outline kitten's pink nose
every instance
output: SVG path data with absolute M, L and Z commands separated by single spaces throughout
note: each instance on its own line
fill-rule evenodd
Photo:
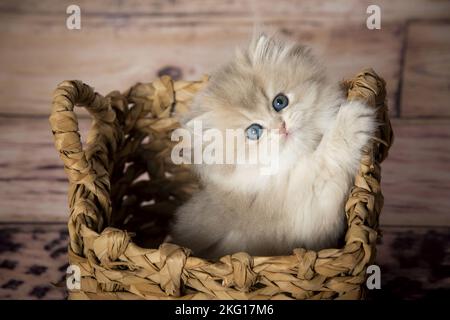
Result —
M 287 137 L 288 133 L 286 126 L 286 122 L 284 121 L 283 121 L 281 126 L 279 130 L 279 133 L 283 135 L 286 135 Z

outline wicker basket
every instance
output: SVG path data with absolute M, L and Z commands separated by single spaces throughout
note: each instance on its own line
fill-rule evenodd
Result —
M 191 256 L 189 249 L 162 242 L 167 233 L 169 222 L 175 209 L 200 187 L 187 166 L 173 165 L 170 155 L 174 143 L 170 139 L 170 132 L 178 126 L 177 115 L 186 111 L 193 96 L 206 83 L 207 78 L 197 82 L 172 81 L 170 77 L 164 76 L 151 83 L 137 84 L 123 94 L 115 91 L 104 97 L 94 92 L 92 88 L 79 81 L 65 81 L 58 86 L 54 94 L 50 121 L 55 142 L 70 182 L 69 195 L 70 216 L 68 224 L 70 239 L 68 250 L 70 263 L 81 268 L 81 290 L 70 291 L 70 299 L 336 299 L 359 299 L 364 297 L 367 266 L 374 262 L 378 229 L 378 218 L 384 201 L 380 187 L 380 162 L 386 158 L 393 137 L 385 98 L 385 82 L 371 70 L 365 70 L 353 79 L 342 83 L 350 99 L 363 99 L 379 110 L 379 120 L 383 123 L 377 136 L 364 153 L 359 170 L 345 206 L 348 225 L 344 247 L 316 252 L 298 248 L 290 256 L 254 257 L 242 252 L 222 257 L 219 261 L 209 261 Z M 94 119 L 84 149 L 78 131 L 78 121 L 73 109 L 75 105 L 85 106 Z

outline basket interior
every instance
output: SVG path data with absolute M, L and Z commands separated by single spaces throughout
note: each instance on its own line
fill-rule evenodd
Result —
M 199 180 L 192 174 L 188 165 L 174 165 L 170 156 L 172 148 L 177 142 L 170 141 L 173 130 L 179 127 L 178 118 L 181 113 L 185 112 L 197 89 L 183 101 L 174 101 L 175 97 L 160 97 L 155 90 L 154 83 L 136 85 L 122 95 L 114 91 L 108 96 L 111 100 L 111 106 L 115 110 L 123 136 L 121 146 L 112 158 L 113 162 L 110 175 L 111 189 L 110 193 L 112 212 L 109 226 L 129 232 L 133 235 L 133 242 L 144 248 L 157 248 L 164 240 L 168 234 L 170 226 L 175 210 L 187 200 L 191 194 L 200 188 Z M 165 77 L 160 80 L 162 84 L 171 85 L 171 79 Z M 200 87 L 202 82 L 192 83 Z

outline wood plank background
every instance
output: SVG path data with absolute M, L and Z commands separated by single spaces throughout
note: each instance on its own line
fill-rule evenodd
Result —
M 289 38 L 311 45 L 328 66 L 331 76 L 336 80 L 351 76 L 364 67 L 371 66 L 387 80 L 388 96 L 396 139 L 389 158 L 383 166 L 383 188 L 385 196 L 385 208 L 381 218 L 382 226 L 450 226 L 450 0 L 410 0 L 377 1 L 382 13 L 382 30 L 368 30 L 365 25 L 367 7 L 372 1 L 349 0 L 345 1 L 320 0 L 288 1 L 240 1 L 136 0 L 114 1 L 76 1 L 81 8 L 82 30 L 67 30 L 65 23 L 67 6 L 73 1 L 13 1 L 1 0 L 0 5 L 0 189 L 0 221 L 63 221 L 67 220 L 66 180 L 61 163 L 54 149 L 48 122 L 51 94 L 57 84 L 64 79 L 81 79 L 103 93 L 116 89 L 123 90 L 138 81 L 151 81 L 160 74 L 168 71 L 188 80 L 196 79 L 230 57 L 235 47 L 245 44 L 255 27 L 278 32 Z M 81 119 L 83 132 L 89 127 L 89 119 Z
M 450 78 L 450 21 L 442 23 L 431 21 L 425 22 L 410 23 L 407 33 L 407 39 L 408 49 L 405 53 L 405 67 L 403 71 L 404 84 L 401 94 L 402 100 L 401 109 L 401 113 L 403 117 L 432 117 L 437 118 L 450 116 L 449 100 Z M 421 94 L 414 94 L 421 91 Z

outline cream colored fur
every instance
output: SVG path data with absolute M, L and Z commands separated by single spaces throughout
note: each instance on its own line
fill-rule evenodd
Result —
M 280 165 L 277 175 L 261 175 L 258 166 L 232 165 L 196 165 L 195 169 L 205 187 L 177 211 L 172 231 L 173 242 L 191 248 L 196 255 L 211 258 L 242 251 L 255 255 L 288 255 L 296 246 L 314 250 L 337 247 L 345 231 L 344 203 L 358 168 L 362 149 L 369 141 L 376 127 L 374 110 L 360 102 L 347 102 L 339 86 L 328 82 L 324 70 L 307 48 L 263 35 L 253 40 L 247 51 L 237 53 L 235 59 L 215 72 L 206 88 L 199 94 L 185 120 L 186 128 L 190 128 L 193 120 L 202 120 L 205 131 L 209 129 L 246 128 L 257 121 L 267 129 L 276 128 L 285 120 L 289 135 L 282 140 L 279 152 Z M 289 97 L 289 106 L 277 114 L 272 107 L 272 100 L 280 91 Z M 267 134 L 260 139 L 276 139 Z M 252 145 L 247 141 L 246 149 L 252 151 Z

